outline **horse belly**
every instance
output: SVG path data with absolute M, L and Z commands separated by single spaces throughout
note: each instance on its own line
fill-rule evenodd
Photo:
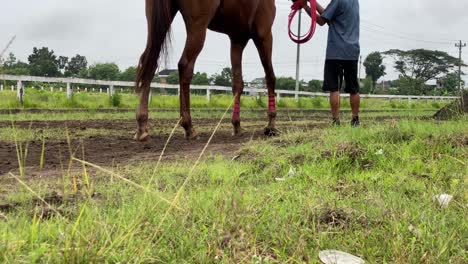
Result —
M 221 1 L 220 5 L 215 15 L 211 21 L 208 28 L 214 31 L 230 35 L 241 34 L 250 34 L 252 31 L 255 16 L 258 5 L 260 0 L 225 0 Z

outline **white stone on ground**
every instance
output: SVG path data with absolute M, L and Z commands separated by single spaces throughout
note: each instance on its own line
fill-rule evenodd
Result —
M 453 198 L 453 196 L 448 194 L 441 194 L 433 197 L 433 200 L 438 202 L 440 206 L 444 207 L 448 207 L 449 204 Z
M 341 251 L 333 250 L 324 250 L 326 251 L 321 251 L 319 254 L 319 259 L 325 264 L 362 264 L 366 262 L 362 259 L 353 255 Z

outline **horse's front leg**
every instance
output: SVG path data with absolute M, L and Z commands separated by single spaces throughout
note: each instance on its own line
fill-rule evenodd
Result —
M 232 118 L 233 130 L 233 134 L 234 136 L 242 134 L 241 133 L 240 104 L 241 96 L 243 92 L 244 86 L 243 78 L 242 73 L 242 58 L 243 52 L 248 42 L 248 38 L 231 38 L 231 56 L 232 72 L 233 80 L 232 87 L 234 98 L 234 105 Z
M 195 62 L 203 47 L 206 35 L 206 28 L 202 28 L 193 26 L 188 28 L 187 33 L 187 39 L 184 51 L 178 65 L 179 72 L 180 92 L 180 105 L 181 125 L 185 131 L 185 137 L 188 139 L 197 139 L 198 135 L 193 127 L 190 110 L 190 84 L 192 80 Z

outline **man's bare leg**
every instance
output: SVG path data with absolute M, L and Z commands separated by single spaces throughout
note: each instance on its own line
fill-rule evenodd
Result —
M 340 92 L 338 91 L 334 92 L 331 92 L 330 95 L 330 103 L 332 116 L 334 125 L 339 125 L 340 105 Z
M 359 120 L 360 104 L 360 95 L 358 94 L 351 94 L 350 97 L 350 101 L 352 112 L 352 120 L 351 125 L 354 126 L 359 126 L 360 124 Z

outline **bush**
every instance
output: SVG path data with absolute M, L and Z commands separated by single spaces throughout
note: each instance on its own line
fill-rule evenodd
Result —
M 314 97 L 312 100 L 312 105 L 316 108 L 321 108 L 323 105 L 323 99 L 319 97 Z
M 432 102 L 431 106 L 436 109 L 440 109 L 441 107 L 440 103 L 433 101 L 435 102 Z
M 262 99 L 262 96 L 258 96 L 256 99 L 258 107 L 262 108 L 266 108 L 267 107 L 267 103 Z
M 120 95 L 121 94 L 116 93 L 110 97 L 110 102 L 111 106 L 116 107 L 120 107 L 121 103 L 121 99 L 122 99 Z
M 277 106 L 280 108 L 287 108 L 288 106 L 287 102 L 285 102 L 287 101 L 283 99 L 281 100 L 278 102 L 277 101 Z

